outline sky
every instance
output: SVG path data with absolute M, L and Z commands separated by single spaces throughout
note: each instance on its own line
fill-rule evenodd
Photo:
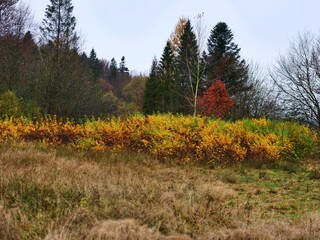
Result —
M 197 14 L 204 13 L 204 21 L 208 36 L 213 27 L 220 21 L 227 23 L 234 35 L 234 41 L 241 49 L 240 56 L 249 62 L 253 61 L 265 66 L 275 63 L 280 54 L 284 53 L 289 46 L 289 42 L 295 39 L 299 33 L 309 31 L 315 34 L 320 34 L 320 17 L 319 13 L 320 5 L 320 0 L 73 0 L 74 14 L 77 20 L 77 30 L 83 38 L 83 44 L 82 49 L 88 54 L 93 47 L 96 51 L 98 58 L 110 60 L 114 57 L 118 63 L 123 55 L 126 59 L 127 67 L 136 74 L 148 74 L 154 56 L 160 58 L 165 44 L 181 16 L 189 17 L 193 21 Z M 20 0 L 29 5 L 37 23 L 40 24 L 44 16 L 46 6 L 50 4 L 50 0 Z

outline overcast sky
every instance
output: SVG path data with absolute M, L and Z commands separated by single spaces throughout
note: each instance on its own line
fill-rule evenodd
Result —
M 320 33 L 320 17 L 319 13 L 320 5 L 320 0 L 73 0 L 74 14 L 77 19 L 77 29 L 84 37 L 84 43 L 83 50 L 89 53 L 92 48 L 96 50 L 98 57 L 110 60 L 113 56 L 119 62 L 122 56 L 126 56 L 127 67 L 137 73 L 148 73 L 154 56 L 160 58 L 164 47 L 180 16 L 185 16 L 192 19 L 198 14 L 203 12 L 208 34 L 218 21 L 226 22 L 234 34 L 234 41 L 241 49 L 241 56 L 247 60 L 257 61 L 264 65 L 274 62 L 280 52 L 284 52 L 289 45 L 289 41 L 296 37 L 299 32 L 310 31 L 316 34 Z M 29 4 L 37 22 L 41 23 L 46 7 L 50 2 L 49 0 L 21 0 Z

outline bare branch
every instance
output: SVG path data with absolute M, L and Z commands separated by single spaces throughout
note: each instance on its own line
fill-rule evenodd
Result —
M 273 67 L 273 72 L 271 73 L 271 77 L 278 88 L 278 89 L 283 101 L 287 107 L 287 114 L 293 117 L 297 117 L 301 120 L 307 121 L 311 124 L 314 124 L 320 127 L 320 93 L 319 89 L 320 83 L 320 73 L 319 75 L 320 63 L 319 59 L 320 57 L 320 41 L 316 40 L 312 34 L 306 32 L 303 34 L 299 34 L 297 39 L 291 43 L 290 47 L 285 55 L 280 56 L 276 66 Z

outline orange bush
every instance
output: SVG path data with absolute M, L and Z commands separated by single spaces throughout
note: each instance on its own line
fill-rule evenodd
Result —
M 204 92 L 203 96 L 198 98 L 198 104 L 200 107 L 200 114 L 214 117 L 219 118 L 225 116 L 230 110 L 234 105 L 234 102 L 229 95 L 226 89 L 226 88 L 225 84 L 220 80 L 218 80 L 214 82 L 213 83 L 209 89 Z

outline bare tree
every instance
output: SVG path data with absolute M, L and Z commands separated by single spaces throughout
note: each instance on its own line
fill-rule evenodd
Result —
M 7 33 L 11 31 L 14 20 L 15 13 L 16 9 L 15 7 L 18 1 L 16 0 L 0 0 L 0 36 L 6 35 Z
M 0 91 L 4 91 L 9 90 L 13 91 L 19 95 L 27 89 L 28 81 L 35 70 L 29 70 L 35 66 L 32 66 L 35 60 L 36 50 L 35 51 L 36 45 L 33 38 L 33 19 L 29 7 L 23 4 L 19 4 L 17 0 L 0 0 Z
M 248 65 L 248 85 L 252 86 L 249 90 L 245 92 L 240 97 L 241 105 L 240 111 L 242 111 L 245 116 L 254 118 L 265 117 L 273 119 L 277 119 L 281 117 L 282 112 L 280 107 L 278 103 L 278 93 L 274 89 L 274 85 L 272 81 L 263 67 L 259 63 L 255 62 L 250 62 Z
M 18 4 L 19 0 L 0 0 L 0 36 L 5 36 L 12 35 L 21 37 L 28 31 L 33 30 L 33 17 L 29 8 L 29 6 L 22 4 Z
M 198 51 L 198 56 L 196 70 L 195 72 L 190 72 L 190 74 L 193 74 L 196 81 L 195 82 L 195 87 L 193 91 L 193 110 L 194 108 L 193 115 L 196 116 L 197 114 L 197 107 L 198 109 L 197 103 L 199 92 L 200 85 L 204 78 L 206 66 L 206 61 L 204 61 L 201 57 L 201 52 L 203 51 L 205 44 L 207 36 L 207 29 L 203 19 L 204 15 L 204 13 L 199 13 L 195 18 L 196 20 L 195 27 L 197 39 Z M 190 85 L 192 86 L 192 82 Z
M 271 77 L 278 88 L 280 92 L 281 99 L 283 102 L 287 116 L 293 118 L 307 122 L 310 124 L 320 127 L 320 37 L 315 37 L 312 33 L 306 32 L 298 35 L 297 39 L 291 42 L 290 47 L 285 54 L 281 55 L 277 63 L 272 70 Z

